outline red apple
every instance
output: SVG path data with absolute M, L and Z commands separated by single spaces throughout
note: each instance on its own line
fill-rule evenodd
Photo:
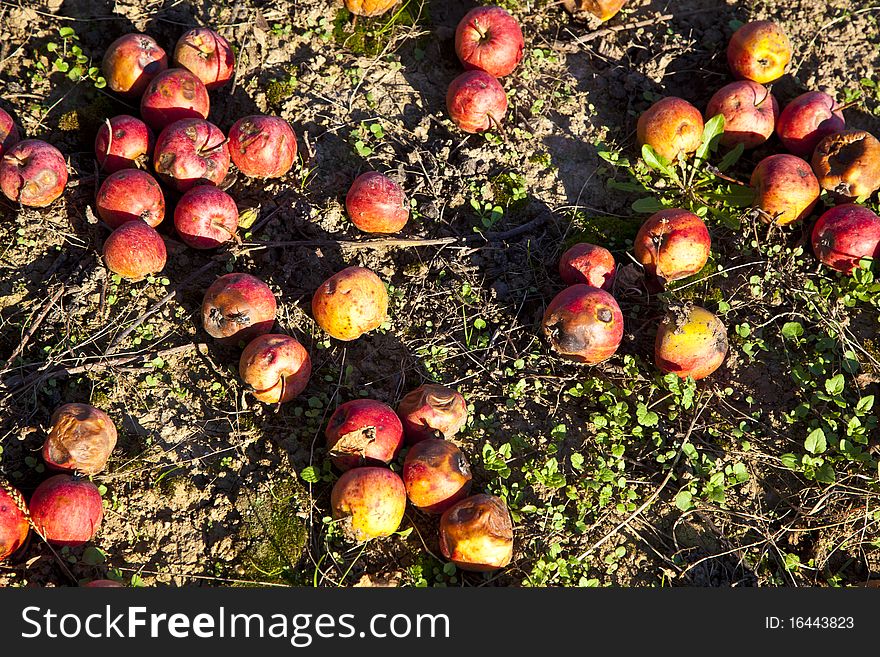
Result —
M 289 336 L 281 334 L 264 334 L 253 339 L 243 350 L 239 363 L 239 372 L 242 379 L 250 388 L 255 398 L 261 402 L 273 404 L 288 402 L 298 396 L 307 386 L 311 373 L 312 366 L 308 352 L 298 341 Z
M 143 34 L 131 33 L 118 38 L 107 49 L 102 62 L 102 69 L 109 88 L 114 91 L 128 98 L 136 98 L 142 94 L 150 81 L 159 73 L 167 68 L 168 63 L 166 53 L 151 36 Z
M 275 319 L 277 306 L 275 298 L 269 286 L 260 279 L 246 273 L 230 273 L 216 279 L 205 293 L 202 306 L 203 326 L 208 334 L 225 344 L 235 344 L 241 341 L 247 342 L 258 336 L 271 332 Z
M 647 219 L 638 232 L 634 244 L 635 258 L 643 265 L 648 276 L 656 278 L 662 283 L 682 279 L 697 273 L 704 267 L 710 254 L 711 240 L 707 227 L 701 218 L 686 210 L 678 208 L 670 208 L 658 212 Z
M 791 59 L 792 53 L 791 42 L 780 25 L 770 21 L 754 21 L 743 25 L 732 36 L 728 45 L 727 58 L 732 74 L 738 79 L 747 79 L 762 84 L 772 82 L 782 76 Z
M 232 161 L 245 176 L 257 178 L 280 178 L 287 174 L 294 164 L 297 153 L 297 143 L 296 136 L 289 124 L 278 116 L 253 115 L 239 119 L 231 128 L 229 134 L 229 150 Z
M 12 147 L 20 140 L 20 133 L 11 116 L 5 111 L 0 108 L 0 157 L 2 157 L 5 151 Z
M 227 40 L 212 29 L 205 28 L 194 28 L 184 33 L 177 42 L 174 52 L 174 62 L 176 66 L 187 69 L 197 76 L 204 84 L 209 91 L 221 87 L 230 81 L 233 75 L 235 62 L 233 51 Z
M 725 117 L 724 131 L 718 142 L 725 146 L 734 146 L 740 143 L 747 149 L 755 148 L 769 139 L 773 134 L 779 109 L 777 101 L 765 86 L 749 80 L 743 80 L 726 85 L 713 95 L 708 104 L 705 119 L 707 120 L 719 114 Z
M 81 587 L 88 588 L 125 588 L 125 585 L 119 582 L 113 580 L 105 579 L 100 579 L 98 580 L 93 580 L 89 582 L 82 584 Z
M 214 125 L 201 119 L 185 119 L 171 124 L 161 132 L 157 141 L 154 157 L 154 168 L 162 179 L 179 191 L 184 192 L 197 185 L 204 184 L 219 185 L 225 178 L 229 168 L 230 156 L 226 139 L 221 131 Z
M 139 220 L 124 223 L 119 228 L 115 229 L 105 241 L 103 249 L 104 262 L 110 271 L 128 280 L 138 281 L 150 275 L 161 272 L 166 263 L 167 255 L 165 243 L 156 230 L 144 222 Z
M 577 243 L 570 248 L 562 255 L 558 266 L 561 279 L 567 284 L 571 285 L 582 283 L 608 291 L 612 289 L 616 268 L 616 264 L 613 256 L 606 248 L 587 243 Z
M 78 479 L 66 474 L 60 474 L 49 478 L 40 484 L 32 495 L 29 507 L 35 529 L 52 545 L 61 546 L 78 547 L 91 540 L 96 534 L 103 518 L 103 512 L 101 496 L 96 485 L 87 480 Z
M 318 325 L 334 338 L 345 341 L 355 340 L 362 335 L 379 327 L 387 319 L 388 297 L 384 283 L 375 273 L 363 267 L 349 267 L 335 274 L 325 281 L 316 291 L 312 300 L 313 315 Z
M 880 188 L 880 141 L 871 134 L 862 130 L 846 130 L 823 137 L 817 145 L 812 157 L 812 167 L 820 186 L 840 198 L 853 199 L 870 196 Z
M 0 563 L 20 548 L 26 540 L 29 530 L 29 522 L 24 512 L 28 509 L 19 491 L 4 482 L 0 482 Z
M 750 184 L 756 191 L 754 204 L 761 212 L 760 217 L 767 223 L 775 222 L 779 225 L 786 225 L 809 216 L 819 199 L 820 191 L 819 184 L 808 163 L 793 155 L 779 154 L 769 156 L 760 161 L 752 173 Z
M 637 137 L 639 145 L 650 145 L 657 154 L 669 161 L 674 161 L 679 154 L 687 155 L 697 150 L 701 143 L 704 126 L 703 119 L 698 109 L 688 102 L 678 97 L 666 97 L 656 102 L 641 114 L 637 122 Z
M 175 122 L 185 119 L 206 119 L 209 113 L 210 102 L 207 90 L 201 80 L 188 70 L 180 68 L 172 68 L 159 73 L 149 83 L 141 99 L 140 108 L 141 115 L 146 123 L 156 131 L 160 131 Z
M 403 429 L 400 420 L 391 407 L 378 401 L 366 399 L 359 399 L 340 404 L 331 416 L 325 431 L 328 450 L 336 467 L 343 471 L 366 465 L 384 465 L 395 459 L 403 442 Z
M 438 437 L 451 438 L 465 426 L 468 416 L 467 405 L 463 396 L 455 390 L 442 385 L 427 383 L 410 392 L 401 400 L 397 411 L 402 423 L 407 442 L 413 444 L 431 438 Z
M 147 172 L 135 169 L 123 169 L 111 175 L 103 182 L 97 194 L 96 207 L 99 217 L 112 229 L 119 228 L 122 224 L 132 221 L 141 220 L 150 226 L 155 228 L 163 221 L 165 212 L 165 203 L 161 188 L 156 180 Z
M 378 467 L 361 467 L 344 472 L 331 490 L 331 506 L 333 519 L 343 521 L 343 531 L 350 539 L 360 542 L 389 535 L 397 531 L 404 516 L 407 498 L 404 485 L 400 477 L 389 469 Z
M 483 6 L 474 8 L 466 14 L 458 24 L 455 35 L 455 50 L 464 67 L 469 70 L 475 69 L 482 70 L 495 77 L 502 77 L 511 73 L 517 66 L 523 57 L 524 43 L 523 35 L 518 21 L 500 6 Z
M 0 187 L 7 198 L 24 206 L 35 207 L 46 207 L 61 196 L 69 178 L 65 158 L 58 149 L 42 140 L 28 139 L 14 144 L 0 159 Z
M 448 112 L 453 122 L 464 132 L 477 133 L 489 130 L 500 126 L 508 105 L 507 95 L 498 80 L 484 71 L 472 70 L 461 74 L 450 84 L 446 99 Z
M 52 469 L 74 471 L 93 476 L 103 470 L 117 442 L 117 431 L 113 422 L 106 413 L 88 404 L 80 403 L 70 403 L 60 406 L 51 416 L 51 427 L 42 450 L 43 459 Z
M 96 136 L 95 145 L 96 157 L 100 166 L 105 172 L 112 173 L 124 169 L 133 168 L 146 169 L 150 155 L 153 151 L 155 142 L 155 135 L 144 122 L 139 119 L 128 115 L 119 115 L 108 120 L 100 127 Z
M 623 337 L 624 319 L 617 302 L 607 291 L 577 283 L 557 294 L 547 307 L 542 322 L 544 332 L 554 350 L 567 359 L 588 364 L 596 364 L 610 358 L 616 351 Z
M 491 571 L 508 565 L 512 558 L 513 550 L 513 532 L 512 521 L 507 506 L 503 500 L 492 495 L 478 494 L 460 501 L 450 508 L 440 518 L 440 549 L 443 556 L 451 561 L 460 569 L 472 571 Z
M 460 449 L 448 440 L 430 438 L 419 442 L 408 450 L 403 467 L 403 479 L 409 499 L 413 505 L 428 513 L 442 513 L 467 495 L 471 487 L 472 476 L 469 463 Z
M 575 14 L 582 12 L 588 12 L 603 22 L 608 20 L 616 15 L 627 0 L 562 0 L 562 3 L 568 12 Z
M 655 341 L 655 364 L 664 373 L 673 373 L 682 378 L 691 377 L 696 380 L 704 378 L 711 374 L 723 364 L 728 351 L 727 331 L 722 322 L 712 313 L 706 309 L 689 304 L 683 307 L 675 308 L 665 317 L 658 330 Z
M 847 274 L 857 267 L 861 258 L 880 258 L 880 217 L 864 206 L 853 204 L 845 204 L 836 206 L 828 210 L 819 218 L 812 231 L 812 243 L 814 252 L 819 260 L 827 266 Z
M 347 212 L 352 221 L 357 228 L 368 233 L 394 233 L 400 231 L 407 223 L 409 216 L 409 205 L 406 195 L 399 185 L 389 178 L 377 172 L 367 172 L 357 177 L 348 192 L 345 203 Z
M 776 127 L 776 131 L 784 147 L 793 154 L 804 159 L 810 158 L 820 140 L 826 136 L 845 129 L 845 121 L 840 107 L 832 97 L 826 93 L 814 91 L 803 94 L 791 101 L 783 110 L 779 117 Z
M 217 187 L 202 185 L 193 188 L 186 192 L 179 201 L 174 212 L 174 222 L 176 230 L 182 241 L 192 248 L 201 249 L 214 248 L 232 239 L 238 227 L 239 213 L 234 199 L 228 194 Z

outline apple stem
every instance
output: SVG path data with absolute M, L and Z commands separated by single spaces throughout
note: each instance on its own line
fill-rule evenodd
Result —
M 741 181 L 726 175 L 719 170 L 718 168 L 707 164 L 706 166 L 706 170 L 713 175 L 719 178 L 732 183 L 745 187 L 750 187 L 750 185 Z
M 862 103 L 861 99 L 856 99 L 844 104 L 837 107 L 832 107 L 832 112 L 841 112 L 852 107 L 860 105 Z

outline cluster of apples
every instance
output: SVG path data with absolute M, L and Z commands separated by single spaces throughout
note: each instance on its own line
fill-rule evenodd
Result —
M 37 486 L 27 504 L 21 493 L 0 479 L 0 561 L 8 557 L 24 544 L 31 526 L 50 544 L 61 547 L 82 545 L 94 538 L 104 517 L 100 492 L 95 484 L 79 475 L 93 475 L 102 472 L 117 441 L 117 430 L 111 419 L 101 410 L 84 403 L 70 403 L 60 406 L 50 418 L 50 429 L 42 449 L 42 457 L 49 470 L 61 472 L 50 477 Z
M 416 508 L 428 514 L 439 514 L 439 544 L 442 555 L 464 570 L 487 571 L 506 566 L 512 558 L 513 532 L 509 511 L 501 498 L 483 494 L 469 496 L 472 480 L 469 463 L 462 450 L 450 440 L 467 424 L 466 400 L 456 390 L 437 384 L 424 384 L 403 397 L 396 412 L 386 404 L 370 399 L 353 400 L 339 405 L 330 418 L 325 431 L 328 452 L 335 467 L 342 472 L 331 492 L 332 517 L 342 523 L 343 532 L 348 538 L 360 542 L 390 535 L 397 531 L 403 518 L 408 500 Z M 400 476 L 388 467 L 397 457 L 405 442 L 409 446 Z
M 778 103 L 767 85 L 783 76 L 792 57 L 792 44 L 780 25 L 770 21 L 754 21 L 739 27 L 728 44 L 727 61 L 736 80 L 717 91 L 707 105 L 705 119 L 721 114 L 726 121 L 719 141 L 722 146 L 752 149 L 764 144 L 775 132 L 787 153 L 770 154 L 754 167 L 749 184 L 755 189 L 755 210 L 765 222 L 784 226 L 809 218 L 825 189 L 828 200 L 839 203 L 824 212 L 815 223 L 810 237 L 815 255 L 824 265 L 849 274 L 862 258 L 880 257 L 880 217 L 856 201 L 868 198 L 880 188 L 880 140 L 864 130 L 846 129 L 842 105 L 823 91 L 810 91 L 793 99 L 780 113 Z M 691 154 L 699 147 L 705 121 L 698 109 L 682 98 L 670 97 L 661 99 L 639 117 L 637 129 L 639 143 L 649 145 L 668 161 Z

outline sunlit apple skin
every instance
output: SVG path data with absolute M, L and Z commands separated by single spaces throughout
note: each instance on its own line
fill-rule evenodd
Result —
M 812 243 L 814 252 L 819 260 L 827 266 L 847 274 L 857 267 L 861 258 L 880 258 L 880 217 L 864 206 L 853 204 L 837 205 L 823 213 L 815 225 L 812 234 Z
M 0 563 L 14 553 L 25 543 L 29 530 L 29 521 L 21 509 L 27 509 L 25 502 L 19 491 L 5 483 L 0 489 Z
M 7 150 L 0 160 L 0 189 L 9 200 L 30 207 L 46 207 L 62 195 L 68 180 L 67 166 L 64 157 L 58 149 L 45 142 L 33 139 L 26 139 L 17 143 Z
M 725 117 L 724 131 L 718 142 L 722 145 L 731 147 L 741 143 L 745 149 L 752 149 L 766 142 L 773 134 L 779 112 L 778 102 L 765 86 L 749 80 L 742 80 L 726 85 L 713 95 L 708 104 L 705 117 L 706 121 L 719 114 Z
M 570 13 L 584 12 L 588 12 L 603 22 L 608 20 L 616 15 L 628 0 L 563 0 L 563 4 Z
M 492 571 L 506 566 L 511 562 L 513 551 L 513 531 L 512 522 L 508 508 L 502 499 L 490 495 L 480 494 L 463 499 L 444 512 L 440 521 L 440 548 L 442 555 L 463 570 L 482 572 Z
M 107 177 L 99 189 L 96 199 L 97 214 L 111 229 L 115 229 L 128 222 L 140 220 L 154 228 L 163 221 L 165 213 L 165 201 L 160 185 L 149 173 L 136 169 L 123 169 Z
M 222 87 L 230 81 L 234 74 L 235 60 L 233 51 L 228 41 L 215 31 L 208 28 L 198 27 L 184 33 L 177 42 L 174 52 L 174 65 L 187 69 L 199 78 L 208 90 L 212 90 Z
M 203 325 L 207 333 L 223 344 L 235 344 L 241 341 L 248 342 L 258 336 L 271 332 L 276 316 L 277 302 L 269 286 L 257 277 L 244 273 L 231 273 L 222 276 L 215 280 L 205 293 L 202 306 Z
M 160 178 L 178 191 L 184 192 L 195 186 L 204 184 L 219 185 L 228 173 L 230 157 L 227 141 L 222 132 L 215 125 L 201 119 L 184 119 L 170 125 L 161 132 L 157 140 L 154 156 L 154 168 Z
M 616 265 L 613 255 L 605 248 L 587 243 L 578 243 L 569 248 L 560 259 L 558 267 L 561 279 L 567 284 L 571 285 L 582 283 L 608 291 L 612 289 L 616 269 Z
M 637 138 L 639 145 L 650 145 L 657 154 L 669 161 L 674 161 L 680 154 L 687 155 L 696 151 L 701 142 L 704 125 L 702 116 L 699 110 L 686 100 L 676 97 L 667 97 L 659 100 L 641 114 L 637 122 Z
M 229 133 L 229 150 L 232 161 L 245 176 L 256 178 L 280 178 L 287 174 L 293 166 L 297 153 L 297 142 L 295 133 L 288 123 L 279 117 L 263 115 L 254 115 L 241 118 L 234 123 Z
M 35 529 L 44 536 L 49 543 L 56 546 L 78 547 L 93 539 L 101 524 L 103 517 L 102 499 L 97 486 L 88 480 L 78 479 L 66 474 L 60 474 L 49 478 L 39 485 L 32 495 L 29 506 Z
M 51 427 L 42 450 L 42 456 L 47 465 L 56 470 L 74 471 L 87 475 L 93 475 L 102 472 L 117 442 L 117 431 L 113 422 L 105 412 L 88 404 L 80 403 L 69 403 L 61 406 L 51 416 Z
M 128 115 L 118 115 L 104 122 L 98 130 L 95 141 L 95 151 L 99 166 L 106 172 L 111 174 L 124 169 L 146 169 L 155 145 L 155 135 L 145 123 L 139 119 Z
M 159 273 L 164 269 L 167 258 L 167 251 L 164 241 L 154 228 L 142 221 L 138 220 L 125 223 L 113 231 L 105 241 L 103 249 L 104 262 L 110 271 L 128 280 L 139 281 L 150 275 Z
M 497 78 L 510 74 L 515 70 L 522 58 L 524 49 L 524 40 L 520 26 L 516 19 L 501 7 L 493 6 L 476 7 L 468 12 L 458 24 L 455 35 L 455 51 L 465 68 L 482 70 Z
M 669 208 L 658 212 L 647 219 L 638 232 L 634 242 L 634 252 L 637 261 L 643 265 L 647 274 L 663 283 L 679 280 L 698 273 L 705 265 L 709 258 L 711 247 L 711 239 L 706 225 L 700 217 L 686 210 L 679 208 Z
M 550 303 L 545 312 L 542 323 L 544 333 L 554 350 L 564 358 L 586 364 L 597 364 L 609 358 L 616 353 L 623 336 L 624 319 L 617 302 L 608 292 L 582 284 L 576 284 L 561 291 Z
M 402 188 L 394 181 L 378 172 L 366 172 L 356 178 L 347 194 L 345 204 L 348 215 L 355 226 L 362 232 L 384 234 L 395 233 L 403 229 L 409 218 L 409 202 Z
M 352 13 L 359 16 L 370 17 L 378 16 L 388 11 L 397 4 L 400 0 L 344 0 L 345 7 Z
M 741 26 L 730 39 L 727 51 L 727 58 L 730 69 L 736 79 L 747 79 L 762 84 L 766 84 L 778 79 L 784 74 L 792 56 L 792 47 L 789 38 L 778 24 L 770 21 L 754 21 Z
M 183 195 L 175 208 L 174 215 L 175 228 L 182 241 L 190 247 L 198 249 L 208 249 L 215 248 L 233 239 L 238 228 L 239 214 L 235 200 L 228 194 L 219 188 L 208 185 L 201 185 L 192 188 Z
M 403 428 L 400 420 L 392 408 L 383 403 L 368 399 L 358 399 L 341 404 L 330 417 L 325 433 L 328 448 L 333 464 L 342 471 L 366 465 L 386 465 L 395 459 L 403 443 Z
M 407 500 L 405 487 L 400 477 L 390 469 L 379 467 L 360 467 L 343 472 L 331 491 L 331 510 L 334 519 L 343 521 L 343 532 L 352 540 L 360 542 L 390 535 L 397 531 L 404 516 Z
M 820 140 L 812 156 L 812 167 L 820 186 L 840 198 L 850 200 L 869 197 L 880 188 L 880 141 L 868 132 L 860 130 L 846 130 L 826 136 Z
M 819 200 L 820 190 L 819 183 L 808 163 L 793 155 L 780 154 L 769 156 L 760 161 L 752 173 L 750 183 L 756 192 L 754 205 L 761 210 L 760 217 L 767 223 L 775 222 L 779 225 L 787 225 L 809 216 Z
M 20 141 L 20 133 L 12 117 L 5 111 L 0 108 L 0 157 L 10 148 Z
M 174 68 L 163 71 L 150 81 L 141 99 L 140 112 L 143 119 L 153 130 L 160 131 L 175 122 L 185 119 L 207 119 L 210 107 L 210 101 L 207 90 L 201 80 L 187 69 Z
M 281 334 L 264 334 L 253 339 L 243 350 L 239 363 L 239 372 L 242 379 L 251 389 L 252 393 L 257 400 L 270 404 L 285 403 L 294 399 L 304 391 L 310 378 L 312 367 L 308 352 L 297 340 L 290 336 Z
M 437 437 L 450 438 L 457 434 L 466 424 L 468 418 L 467 403 L 463 396 L 455 390 L 439 384 L 427 383 L 408 393 L 399 403 L 397 413 L 401 420 L 407 443 L 411 445 L 424 440 Z
M 168 59 L 165 52 L 152 37 L 144 34 L 132 33 L 118 38 L 109 46 L 102 60 L 102 69 L 109 88 L 127 98 L 133 99 L 141 96 L 149 83 L 156 75 L 167 69 Z
M 697 306 L 691 306 L 669 313 L 659 327 L 655 342 L 655 365 L 664 373 L 673 373 L 682 378 L 692 377 L 695 381 L 709 376 L 723 364 L 728 350 L 727 332 L 722 322 L 712 312 Z
M 845 120 L 840 107 L 832 96 L 822 92 L 814 91 L 800 95 L 790 102 L 782 111 L 776 124 L 776 132 L 786 150 L 802 159 L 809 160 L 818 144 L 825 136 L 845 130 Z
M 462 451 L 455 445 L 447 440 L 431 438 L 420 442 L 409 449 L 405 458 L 402 475 L 410 502 L 419 509 L 428 513 L 441 514 L 457 502 L 467 496 L 471 488 L 472 476 L 469 464 Z
M 450 85 L 446 97 L 448 113 L 453 122 L 463 131 L 469 133 L 483 132 L 500 126 L 508 107 L 507 95 L 497 79 L 484 71 L 472 70 L 459 75 Z
M 348 341 L 356 339 L 362 335 L 379 327 L 387 319 L 388 297 L 384 283 L 377 275 L 368 269 L 360 267 L 349 267 L 335 274 L 325 281 L 316 291 L 312 300 L 313 316 L 320 327 L 337 340 Z

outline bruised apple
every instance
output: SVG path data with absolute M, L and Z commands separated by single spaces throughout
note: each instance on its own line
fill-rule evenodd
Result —
M 200 184 L 220 185 L 228 173 L 230 157 L 227 141 L 220 129 L 211 123 L 201 119 L 185 119 L 171 124 L 161 132 L 157 140 L 154 155 L 154 167 L 159 176 L 178 191 L 184 192 Z
M 28 138 L 13 145 L 0 159 L 0 189 L 9 200 L 30 207 L 46 207 L 62 195 L 68 180 L 68 173 L 65 158 L 58 149 L 43 141 Z
M 342 520 L 344 533 L 352 540 L 359 542 L 390 535 L 398 529 L 403 518 L 407 499 L 404 484 L 400 477 L 389 469 L 380 467 L 360 467 L 343 472 L 331 491 L 331 506 L 333 519 Z
M 880 187 L 880 141 L 868 132 L 861 130 L 845 130 L 825 137 L 818 143 L 812 157 L 812 166 L 821 187 L 843 198 L 852 199 L 869 196 Z
M 439 436 L 449 438 L 458 433 L 466 424 L 468 415 L 466 402 L 463 396 L 455 390 L 442 385 L 427 383 L 406 394 L 398 406 L 398 416 L 400 417 L 407 442 L 411 444 Z
M 664 373 L 673 373 L 682 378 L 691 377 L 696 380 L 709 376 L 723 363 L 728 351 L 727 331 L 721 321 L 712 313 L 706 309 L 688 304 L 687 306 L 674 309 L 665 317 L 658 330 L 655 342 L 655 364 Z
M 587 364 L 596 364 L 610 358 L 616 351 L 622 341 L 624 321 L 617 301 L 606 291 L 583 284 L 576 284 L 563 290 L 551 301 L 546 310 L 542 322 L 544 333 L 555 351 L 567 359 Z
M 98 130 L 95 141 L 95 148 L 96 158 L 100 167 L 106 172 L 111 174 L 120 170 L 132 168 L 145 169 L 154 147 L 155 141 L 155 135 L 144 122 L 137 118 L 127 115 L 119 115 L 105 121 Z
M 70 403 L 60 406 L 51 416 L 51 427 L 42 450 L 43 459 L 52 469 L 61 470 L 76 471 L 86 475 L 95 475 L 103 470 L 117 442 L 117 431 L 113 422 L 105 412 L 88 404 L 80 403 Z
M 658 101 L 641 114 L 637 122 L 637 137 L 639 145 L 650 145 L 657 154 L 669 161 L 675 160 L 679 154 L 687 155 L 697 150 L 701 143 L 704 126 L 703 118 L 699 110 L 686 100 L 676 97 L 666 97 Z
M 150 275 L 161 272 L 166 263 L 167 253 L 164 241 L 156 230 L 141 220 L 137 220 L 125 223 L 113 231 L 105 241 L 103 249 L 104 262 L 110 271 L 128 280 L 139 281 Z
M 790 102 L 781 112 L 776 127 L 776 132 L 785 148 L 794 155 L 804 159 L 810 158 L 818 142 L 826 136 L 846 129 L 842 111 L 833 97 L 823 92 L 814 91 L 802 94 Z
M 697 273 L 704 267 L 710 254 L 711 240 L 707 227 L 701 218 L 686 210 L 678 208 L 670 208 L 658 212 L 647 219 L 638 232 L 634 244 L 634 250 L 637 261 L 643 265 L 647 274 L 663 283 L 679 280 Z
M 242 118 L 235 122 L 229 132 L 229 150 L 232 161 L 245 176 L 257 178 L 275 178 L 284 176 L 293 166 L 297 152 L 297 143 L 296 136 L 289 124 L 278 116 L 254 115 Z
M 29 506 L 32 520 L 36 530 L 52 545 L 75 547 L 82 545 L 92 539 L 97 532 L 103 518 L 103 512 L 101 496 L 97 486 L 88 480 L 78 479 L 66 474 L 60 474 L 49 478 L 39 485 L 32 495 Z
M 23 498 L 18 490 L 0 480 L 0 562 L 6 559 L 23 545 L 29 532 L 29 523 L 26 514 L 27 507 Z
M 394 233 L 400 231 L 406 224 L 409 218 L 409 204 L 402 188 L 394 181 L 379 172 L 366 172 L 356 178 L 347 194 L 345 202 L 347 212 L 353 224 L 359 229 L 368 233 Z
M 400 420 L 392 408 L 385 404 L 374 400 L 358 399 L 341 404 L 331 416 L 325 431 L 328 450 L 334 465 L 343 471 L 365 465 L 384 465 L 395 459 L 402 445 L 403 439 L 403 428 Z
M 522 59 L 524 47 L 523 35 L 518 21 L 503 8 L 496 6 L 484 6 L 474 8 L 466 14 L 458 24 L 455 34 L 455 51 L 465 68 L 482 70 L 495 77 L 502 77 L 511 73 Z
M 460 569 L 472 571 L 489 571 L 504 567 L 511 562 L 513 551 L 513 530 L 511 517 L 505 502 L 500 498 L 491 495 L 479 494 L 461 500 L 442 514 L 440 522 L 440 549 L 443 556 L 451 561 Z
M 253 339 L 243 350 L 239 363 L 239 372 L 242 379 L 250 388 L 255 398 L 264 403 L 285 403 L 297 397 L 307 386 L 311 373 L 311 360 L 305 348 L 293 337 L 281 334 L 264 334 Z
M 140 112 L 143 119 L 152 129 L 158 131 L 175 122 L 185 119 L 206 119 L 209 113 L 210 101 L 207 90 L 201 80 L 188 70 L 181 68 L 174 68 L 163 71 L 150 81 L 141 99 Z
M 719 114 L 725 116 L 724 131 L 718 142 L 725 146 L 734 146 L 741 143 L 745 149 L 755 148 L 769 139 L 773 134 L 779 110 L 777 101 L 765 86 L 749 80 L 742 80 L 726 85 L 713 95 L 707 106 L 706 121 Z
M 613 284 L 616 266 L 613 255 L 606 248 L 587 243 L 579 243 L 574 245 L 565 252 L 560 259 L 558 267 L 561 279 L 567 284 L 572 285 L 580 283 L 610 291 Z
M 591 14 L 602 21 L 607 21 L 618 13 L 627 0 L 563 0 L 563 4 L 570 13 L 587 12 Z
M 166 53 L 153 38 L 145 34 L 133 33 L 120 37 L 111 43 L 102 59 L 102 70 L 109 88 L 127 98 L 137 98 L 143 93 L 150 81 L 159 73 L 167 69 L 168 62 Z
M 354 266 L 345 269 L 335 274 L 325 281 L 316 291 L 312 300 L 313 315 L 318 325 L 334 338 L 345 341 L 354 340 L 362 335 L 379 327 L 387 318 L 388 296 L 384 283 L 377 275 L 368 269 Z
M 177 42 L 174 52 L 174 62 L 176 66 L 187 69 L 199 78 L 208 90 L 213 90 L 222 86 L 229 82 L 233 75 L 235 62 L 233 51 L 228 41 L 215 31 L 208 28 L 198 27 L 185 32 Z
M 462 451 L 455 445 L 447 440 L 432 438 L 422 441 L 410 448 L 405 459 L 403 469 L 403 479 L 410 502 L 425 512 L 438 514 L 443 512 L 468 494 L 471 487 L 472 476 L 469 464 Z
M 0 109 L 0 157 L 10 148 L 20 140 L 20 136 L 19 131 L 12 117 L 4 110 Z
M 448 89 L 446 100 L 448 113 L 453 122 L 463 131 L 469 133 L 483 132 L 500 126 L 508 106 L 507 96 L 503 88 L 496 78 L 482 70 L 472 70 L 464 73 L 453 80 Z
M 174 212 L 174 222 L 175 228 L 182 241 L 190 247 L 198 249 L 212 249 L 233 239 L 239 223 L 239 213 L 235 200 L 223 190 L 209 185 L 200 185 L 190 189 L 179 200 Z
M 855 204 L 837 205 L 823 213 L 813 228 L 812 237 L 813 250 L 819 260 L 827 266 L 847 274 L 857 267 L 862 258 L 880 258 L 880 217 L 866 207 Z
M 747 79 L 762 84 L 772 82 L 782 76 L 791 59 L 792 53 L 791 42 L 784 31 L 778 24 L 771 21 L 754 21 L 741 26 L 730 39 L 727 51 L 727 58 L 730 69 L 736 79 Z
M 140 220 L 154 228 L 163 221 L 165 213 L 165 201 L 160 185 L 148 172 L 135 169 L 123 169 L 108 176 L 99 188 L 96 199 L 97 214 L 111 229 L 115 229 L 128 222 Z
M 218 277 L 206 291 L 202 305 L 202 313 L 203 325 L 207 333 L 223 344 L 235 344 L 240 341 L 249 341 L 260 335 L 269 333 L 274 325 L 277 307 L 276 300 L 269 286 L 257 277 L 244 273 L 231 273 Z
M 819 199 L 820 191 L 819 183 L 807 162 L 793 155 L 778 154 L 769 156 L 760 161 L 752 173 L 750 183 L 756 192 L 754 203 L 757 208 L 761 210 L 760 216 L 765 222 L 786 225 L 809 216 Z

